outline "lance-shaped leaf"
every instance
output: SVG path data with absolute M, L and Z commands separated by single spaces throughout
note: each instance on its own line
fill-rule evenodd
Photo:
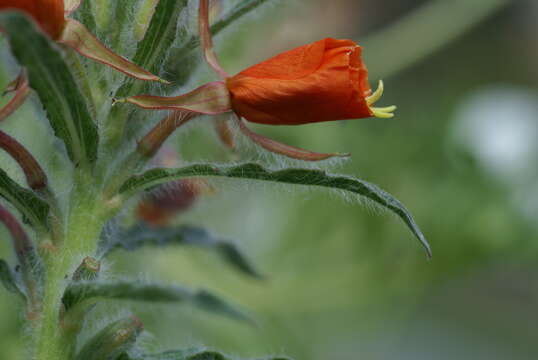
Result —
M 21 271 L 22 282 L 24 285 L 25 292 L 28 298 L 30 306 L 29 310 L 32 312 L 39 310 L 42 286 L 44 281 L 44 268 L 32 242 L 17 219 L 7 209 L 0 205 L 0 221 L 9 231 L 12 243 Z
M 79 53 L 84 56 L 107 65 L 132 77 L 140 80 L 151 81 L 159 81 L 165 83 L 169 83 L 163 80 L 124 58 L 118 55 L 109 49 L 93 35 L 86 28 L 83 24 L 73 19 L 66 19 L 66 24 L 59 42 L 72 48 Z
M 375 185 L 360 179 L 347 176 L 329 174 L 321 170 L 294 168 L 279 170 L 271 170 L 255 163 L 246 163 L 238 165 L 195 164 L 181 168 L 175 169 L 156 168 L 131 178 L 123 184 L 119 191 L 128 197 L 133 194 L 160 184 L 187 177 L 200 176 L 214 176 L 232 178 L 258 180 L 329 188 L 347 191 L 369 199 L 399 216 L 404 222 L 424 247 L 428 255 L 431 256 L 431 251 L 427 241 L 410 213 L 400 201 Z
M 100 299 L 106 299 L 129 300 L 160 303 L 189 303 L 203 310 L 214 313 L 227 316 L 234 319 L 249 322 L 251 322 L 250 318 L 242 311 L 235 306 L 230 304 L 219 297 L 205 290 L 193 290 L 185 287 L 175 286 L 168 286 L 157 284 L 128 281 L 113 281 L 109 282 L 99 281 L 83 281 L 69 285 L 66 290 L 63 298 L 65 307 L 67 311 L 77 305 L 83 303 L 87 305 Z
M 18 294 L 24 298 L 26 297 L 21 290 L 19 285 L 12 271 L 7 263 L 2 259 L 0 259 L 0 281 L 7 290 L 14 293 Z
M 56 135 L 64 141 L 70 158 L 77 164 L 86 161 L 94 161 L 97 156 L 98 133 L 96 125 L 93 121 L 88 110 L 86 102 L 60 52 L 41 31 L 36 28 L 33 22 L 20 13 L 7 12 L 0 14 L 0 25 L 8 35 L 13 53 L 19 63 L 26 68 L 31 88 L 36 91 L 47 113 L 49 120 Z
M 178 19 L 180 12 L 187 4 L 187 0 L 159 0 L 148 28 L 143 39 L 138 45 L 136 53 L 133 59 L 135 63 L 153 73 L 158 73 L 167 53 L 172 45 L 175 36 L 177 31 Z M 129 94 L 134 83 L 131 81 L 126 81 L 120 88 L 116 94 L 117 97 L 123 97 Z M 144 86 L 140 83 L 139 86 Z
M 200 114 L 214 115 L 232 111 L 230 94 L 224 82 L 218 81 L 208 83 L 199 87 L 188 93 L 174 97 L 166 97 L 146 95 L 134 96 L 123 99 L 117 100 L 117 102 L 128 102 L 144 109 L 163 110 L 185 110 Z
M 107 326 L 100 331 L 84 345 L 75 359 L 78 360 L 116 360 L 120 355 L 134 346 L 138 337 L 143 330 L 143 325 L 139 319 L 135 317 L 128 318 L 119 320 L 112 323 Z
M 130 356 L 126 353 L 119 357 L 118 360 L 240 360 L 240 359 L 223 354 L 219 352 L 205 349 L 193 348 L 192 349 L 178 350 L 171 350 L 156 354 L 148 354 L 136 356 Z M 290 360 L 289 358 L 280 356 L 269 356 L 271 357 L 258 358 L 255 360 Z
M 20 186 L 14 181 L 0 168 L 0 195 L 10 203 L 25 217 L 29 220 L 31 224 L 41 230 L 48 228 L 48 223 L 49 205 L 33 192 Z
M 229 241 L 215 237 L 208 231 L 202 228 L 191 226 L 168 227 L 164 226 L 158 227 L 151 227 L 141 222 L 127 229 L 122 229 L 118 231 L 108 239 L 101 241 L 101 247 L 98 251 L 101 257 L 108 255 L 112 250 L 121 249 L 132 251 L 145 246 L 154 246 L 183 245 L 201 247 L 213 250 L 224 260 L 241 272 L 247 275 L 258 278 L 263 278 L 250 262 L 241 252 L 236 245 Z M 106 236 L 106 232 L 103 232 L 103 236 Z

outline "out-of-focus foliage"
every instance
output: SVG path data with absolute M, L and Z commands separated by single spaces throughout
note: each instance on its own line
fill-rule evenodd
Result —
M 361 175 L 389 190 L 410 208 L 432 245 L 435 257 L 429 262 L 410 242 L 410 236 L 397 222 L 348 203 L 347 199 L 335 201 L 338 196 L 270 185 L 244 188 L 224 179 L 212 182 L 217 194 L 204 198 L 193 211 L 178 218 L 177 223 L 203 223 L 219 234 L 236 239 L 269 279 L 261 284 L 221 268 L 212 255 L 194 248 L 145 249 L 139 253 L 115 252 L 111 266 L 121 272 L 211 288 L 258 314 L 257 328 L 208 317 L 200 322 L 200 313 L 186 307 L 163 318 L 161 309 L 133 305 L 160 349 L 203 344 L 247 357 L 265 353 L 285 353 L 297 359 L 319 360 L 370 359 L 534 359 L 538 350 L 534 335 L 538 331 L 536 277 L 538 273 L 538 97 L 536 1 L 514 1 L 433 54 L 427 54 L 412 66 L 386 77 L 385 103 L 399 105 L 396 118 L 389 120 L 375 119 L 299 127 L 256 127 L 257 131 L 289 143 L 322 151 L 351 151 L 353 158 L 341 166 L 342 172 Z M 226 67 L 237 70 L 287 48 L 325 36 L 350 37 L 362 42 L 429 1 L 377 1 L 369 0 L 305 1 L 283 2 L 249 19 L 249 26 L 217 36 Z M 208 126 L 182 133 L 181 155 L 185 159 L 224 158 Z M 27 105 L 4 125 L 24 140 L 46 166 L 54 167 L 58 160 L 50 155 L 53 144 L 32 142 L 24 129 L 35 128 L 34 135 L 43 133 L 42 125 L 25 122 L 25 114 L 41 111 Z M 16 359 L 23 344 L 17 311 L 0 311 L 0 347 L 6 359 Z M 363 49 L 367 63 L 385 57 L 398 58 L 396 49 L 375 44 L 376 54 Z M 435 35 L 437 22 L 432 18 L 428 29 L 406 40 L 412 42 Z M 17 308 L 17 299 L 1 289 L 0 308 Z M 0 241 L 0 258 L 11 256 L 7 241 Z M 1 85 L 8 81 L 4 68 L 0 72 Z M 1 153 L 2 163 L 15 166 Z M 483 6 L 487 0 L 479 0 L 472 5 Z M 203 68 L 198 78 L 209 77 Z M 380 76 L 371 71 L 372 83 Z M 114 305 L 97 311 L 114 311 Z M 371 69 L 384 70 L 371 63 Z

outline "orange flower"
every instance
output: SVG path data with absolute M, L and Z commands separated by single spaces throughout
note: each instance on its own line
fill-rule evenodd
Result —
M 223 80 L 204 85 L 186 94 L 174 97 L 165 97 L 146 95 L 134 96 L 118 100 L 120 102 L 128 102 L 147 109 L 168 109 L 183 113 L 190 113 L 211 115 L 232 111 L 237 115 L 236 121 L 240 131 L 254 142 L 272 152 L 307 161 L 317 161 L 336 156 L 349 156 L 345 154 L 327 154 L 315 153 L 280 143 L 253 132 L 243 123 L 242 118 L 255 123 L 278 125 L 296 125 L 319 122 L 370 117 L 391 118 L 396 107 L 392 106 L 379 108 L 373 106 L 380 98 L 384 89 L 382 80 L 373 94 L 368 81 L 368 71 L 361 58 L 362 48 L 351 40 L 341 40 L 328 38 L 287 51 L 247 69 L 234 76 L 229 76 L 221 66 L 213 47 L 209 24 L 208 9 L 209 0 L 200 0 L 199 13 L 199 32 L 205 60 Z M 170 116 L 158 125 L 171 131 L 185 122 L 174 122 L 178 116 Z M 155 149 L 163 142 L 155 142 Z
M 361 118 L 375 116 L 367 101 L 372 92 L 368 83 L 368 72 L 361 58 L 361 48 L 352 41 L 327 38 L 280 54 L 270 59 L 253 66 L 226 80 L 227 86 L 230 92 L 233 111 L 250 122 L 278 125 L 294 125 L 326 121 Z

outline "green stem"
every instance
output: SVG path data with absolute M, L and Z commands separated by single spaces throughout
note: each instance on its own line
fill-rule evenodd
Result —
M 60 325 L 61 298 L 71 276 L 70 272 L 76 267 L 75 261 L 95 252 L 98 237 L 106 219 L 103 213 L 100 189 L 86 171 L 76 171 L 75 176 L 75 187 L 71 193 L 70 206 L 67 219 L 67 224 L 61 244 L 58 248 L 52 249 L 45 258 L 45 263 L 47 274 L 44 289 L 44 294 L 42 312 L 35 327 L 37 344 L 35 358 L 41 360 L 66 360 L 70 359 L 74 346 L 73 337 L 65 336 Z

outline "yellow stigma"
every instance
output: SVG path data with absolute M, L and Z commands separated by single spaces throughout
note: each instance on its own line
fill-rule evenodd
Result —
M 366 98 L 367 103 L 375 117 L 382 118 L 391 118 L 395 115 L 392 113 L 396 110 L 397 106 L 379 107 L 371 107 L 381 98 L 384 91 L 384 84 L 382 80 L 379 80 L 378 87 L 373 94 Z

